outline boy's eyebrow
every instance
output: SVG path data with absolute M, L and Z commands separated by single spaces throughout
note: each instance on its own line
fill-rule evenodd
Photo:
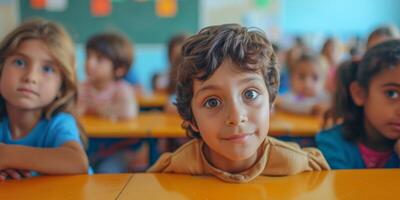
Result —
M 249 76 L 251 77 L 247 77 L 239 81 L 239 84 L 242 84 L 250 82 L 263 81 L 263 79 L 258 76 Z M 195 96 L 199 93 L 206 90 L 214 90 L 222 88 L 216 85 L 208 85 L 206 86 L 202 87 L 198 90 L 197 91 L 194 95 Z
M 391 83 L 386 83 L 381 86 L 384 87 L 390 87 L 388 86 L 395 87 L 400 87 L 400 83 L 399 83 L 389 82 Z

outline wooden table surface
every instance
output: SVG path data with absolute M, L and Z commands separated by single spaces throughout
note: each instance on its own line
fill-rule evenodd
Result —
M 132 174 L 114 174 L 110 175 L 94 175 L 58 176 L 43 176 L 20 180 L 9 180 L 0 182 L 0 200 L 23 200 L 27 199 L 36 200 L 68 199 L 72 200 L 87 199 L 99 200 L 106 199 L 117 199 L 132 176 Z
M 161 112 L 143 112 L 136 118 L 124 121 L 119 121 L 117 122 L 90 116 L 81 117 L 79 121 L 81 122 L 89 137 L 102 138 L 124 137 L 129 138 L 142 138 L 146 137 L 161 138 L 186 137 L 185 131 L 181 127 L 181 123 L 182 121 L 178 115 L 168 114 Z M 293 136 L 307 136 L 307 137 L 315 135 L 320 129 L 320 120 L 310 116 L 301 116 L 279 112 L 273 114 L 271 118 L 270 125 L 269 135 L 274 136 L 280 136 L 284 135 Z
M 45 176 L 17 181 L 13 180 L 0 182 L 0 199 L 4 200 L 13 199 L 77 199 L 94 199 L 99 200 L 106 199 L 170 199 L 177 200 L 216 199 L 303 199 L 350 199 L 354 200 L 361 199 L 399 199 L 400 169 L 381 169 L 379 170 L 346 170 L 315 172 L 308 172 L 292 176 L 278 177 L 272 177 L 260 176 L 249 183 L 241 184 L 226 183 L 214 177 L 208 176 L 195 176 L 172 174 L 123 174 L 64 176 Z
M 200 177 L 180 175 L 162 174 L 135 174 L 130 181 L 120 196 L 120 199 L 172 199 L 176 200 L 217 199 L 300 199 L 308 200 L 311 199 L 350 199 L 354 200 L 377 199 L 399 199 L 400 173 L 399 169 L 391 170 L 352 170 L 313 172 L 302 173 L 298 175 L 282 177 L 269 177 L 261 176 L 249 183 L 243 184 L 235 184 L 225 183 L 213 177 Z

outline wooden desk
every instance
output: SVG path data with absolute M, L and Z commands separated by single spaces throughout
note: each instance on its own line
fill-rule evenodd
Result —
M 147 137 L 158 138 L 186 137 L 185 130 L 181 128 L 182 121 L 178 115 L 173 115 L 160 112 L 147 112 L 143 113 L 140 113 L 138 117 L 130 120 L 115 122 L 95 117 L 88 116 L 80 118 L 80 120 L 89 137 L 100 138 L 113 138 L 117 137 L 132 138 L 143 138 Z M 272 136 L 281 136 L 286 135 L 290 136 L 309 137 L 315 135 L 320 129 L 320 121 L 316 118 L 308 116 L 301 116 L 280 112 L 273 114 L 271 117 L 269 134 Z
M 94 175 L 90 176 L 88 175 L 66 176 L 43 176 L 20 180 L 9 180 L 0 182 L 0 199 L 4 200 L 21 199 L 36 199 L 40 200 L 47 199 L 71 199 L 75 200 L 84 199 L 91 199 L 95 200 L 106 199 L 117 199 L 127 183 L 132 176 L 132 174 L 114 174 L 112 175 Z
M 185 132 L 180 126 L 182 121 L 179 116 L 175 115 L 167 114 L 160 112 L 147 112 L 140 113 L 139 117 L 128 120 L 115 122 L 113 121 L 92 116 L 85 116 L 80 118 L 79 121 L 83 126 L 88 136 L 94 138 L 114 138 L 118 137 L 127 138 L 140 138 L 153 137 L 157 138 L 172 137 L 186 137 Z
M 168 99 L 168 95 L 164 94 L 149 94 L 151 95 L 146 95 L 138 97 L 137 102 L 138 100 L 138 105 L 142 108 L 161 108 L 167 103 Z
M 335 171 L 313 172 L 303 173 L 298 175 L 282 177 L 269 177 L 261 176 L 249 183 L 243 184 L 232 184 L 223 182 L 213 177 L 202 177 L 167 174 L 135 174 L 129 182 L 120 196 L 120 200 L 129 199 L 178 199 L 176 200 L 193 199 L 303 199 L 307 200 L 312 199 L 393 199 L 399 199 L 398 191 L 400 183 L 400 169 L 393 169 L 391 170 L 349 170 Z

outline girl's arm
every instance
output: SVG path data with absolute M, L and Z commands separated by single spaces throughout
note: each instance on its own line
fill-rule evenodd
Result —
M 88 172 L 88 159 L 81 145 L 77 141 L 65 142 L 62 146 L 55 148 L 40 148 L 18 145 L 0 144 L 0 170 L 7 169 L 30 170 L 36 171 L 43 174 L 50 174 L 54 175 L 59 174 L 83 174 Z

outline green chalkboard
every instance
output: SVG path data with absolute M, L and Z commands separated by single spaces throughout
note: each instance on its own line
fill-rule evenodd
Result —
M 135 43 L 165 43 L 173 35 L 178 32 L 193 33 L 197 32 L 199 25 L 199 0 L 177 0 L 178 4 L 178 11 L 176 16 L 171 18 L 161 18 L 155 15 L 155 0 L 138 1 L 130 0 L 120 0 L 112 3 L 112 14 L 106 17 L 92 17 L 90 10 L 90 0 L 69 0 L 67 9 L 63 12 L 51 12 L 44 10 L 38 10 L 31 8 L 28 0 L 20 0 L 20 13 L 22 21 L 34 17 L 40 17 L 56 21 L 64 25 L 73 38 L 78 43 L 83 43 L 93 34 L 106 31 L 117 31 L 122 32 L 130 38 Z

